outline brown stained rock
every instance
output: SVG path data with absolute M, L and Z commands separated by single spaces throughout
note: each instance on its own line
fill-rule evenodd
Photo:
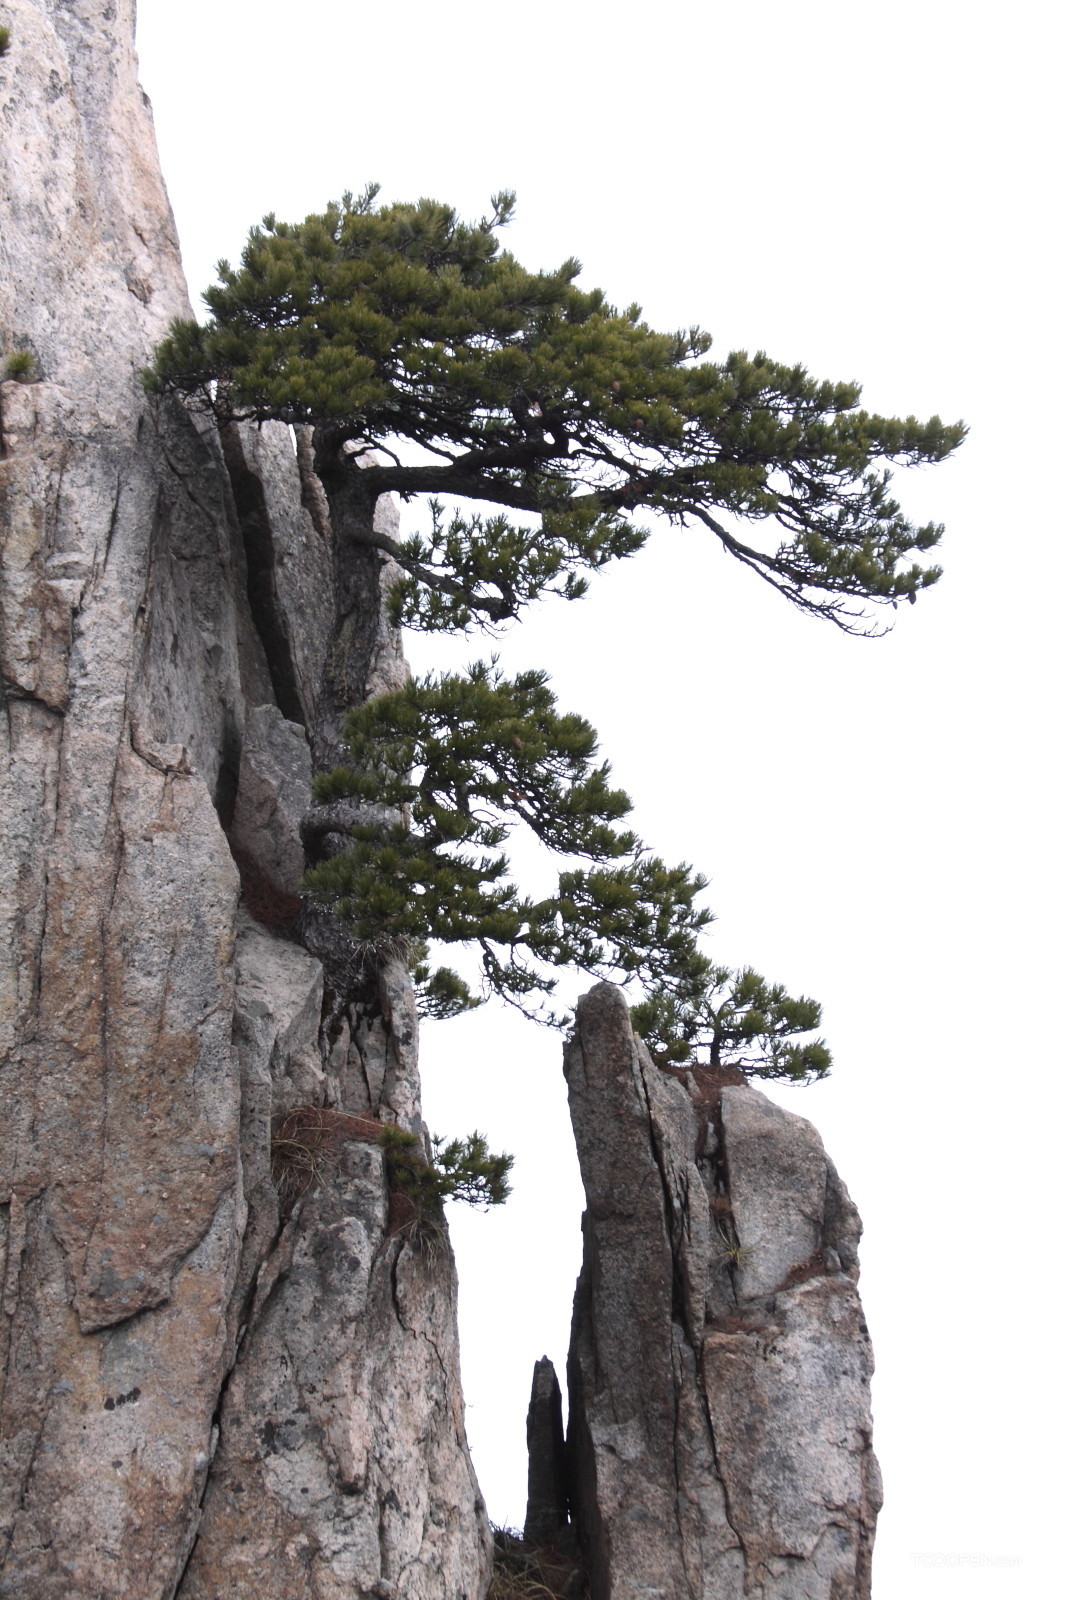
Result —
M 325 1028 L 322 967 L 312 955 L 237 914 L 240 883 L 223 828 L 242 815 L 248 860 L 294 900 L 309 744 L 339 613 L 361 693 L 391 686 L 407 671 L 381 605 L 383 562 L 363 552 L 337 593 L 335 555 L 306 513 L 288 429 L 265 429 L 245 441 L 244 481 L 230 476 L 214 428 L 176 404 L 148 401 L 138 377 L 173 315 L 190 313 L 146 102 L 136 81 L 133 0 L 5 0 L 12 45 L 0 66 L 0 186 L 3 212 L 0 335 L 33 353 L 34 382 L 0 384 L 0 1570 L 0 1594 L 50 1600 L 170 1600 L 186 1566 L 210 1587 L 210 1563 L 195 1550 L 201 1502 L 217 1507 L 214 1460 L 229 1474 L 244 1447 L 231 1397 L 253 1391 L 286 1439 L 289 1381 L 319 1395 L 299 1468 L 331 1488 L 310 1519 L 287 1503 L 281 1449 L 262 1449 L 262 1504 L 243 1503 L 259 1562 L 248 1593 L 263 1594 L 292 1561 L 319 1597 L 343 1571 L 400 1571 L 410 1599 L 475 1591 L 484 1574 L 487 1527 L 463 1440 L 450 1253 L 420 1257 L 389 1230 L 385 1187 L 369 1147 L 282 1231 L 270 1171 L 271 1119 L 298 1103 L 336 1104 L 418 1127 L 417 1032 L 409 978 L 396 962 L 355 1022 L 351 1007 Z M 256 545 L 237 488 L 255 497 L 265 521 Z
M 567 1443 L 574 1517 L 589 1568 L 592 1600 L 634 1600 L 654 1593 L 680 1600 L 869 1600 L 870 1550 L 881 1491 L 870 1441 L 870 1346 L 854 1283 L 859 1219 L 810 1122 L 781 1110 L 751 1087 L 658 1070 L 631 1032 L 622 992 L 601 984 L 579 1002 L 575 1035 L 564 1061 L 587 1201 L 584 1265 L 576 1293 L 569 1364 L 570 1420 Z M 713 1126 L 721 1093 L 720 1133 Z
M 0 150 L 5 269 L 0 282 L 0 327 L 34 351 L 37 381 L 0 392 L 0 687 L 0 1200 L 10 1231 L 0 1332 L 0 1584 L 33 1598 L 166 1594 L 179 1574 L 210 1452 L 212 1414 L 229 1357 L 224 1328 L 243 1220 L 237 1149 L 240 1085 L 231 1037 L 233 918 L 238 882 L 212 806 L 225 725 L 238 701 L 235 607 L 219 606 L 220 576 L 237 571 L 219 457 L 180 412 L 151 410 L 136 376 L 170 317 L 188 306 L 146 109 L 136 85 L 131 4 L 82 6 L 11 0 Z

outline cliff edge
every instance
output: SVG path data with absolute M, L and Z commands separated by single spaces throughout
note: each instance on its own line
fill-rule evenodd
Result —
M 20 379 L 0 386 L 0 714 L 5 758 L 0 801 L 0 1137 L 3 1307 L 0 1313 L 0 1593 L 36 1600 L 186 1595 L 475 1597 L 488 1581 L 488 1527 L 462 1432 L 452 1256 L 440 1234 L 429 1251 L 399 1216 L 373 1129 L 382 1119 L 420 1130 L 415 1004 L 403 966 L 368 974 L 337 930 L 302 927 L 298 894 L 311 773 L 336 722 L 338 685 L 354 700 L 402 681 L 400 642 L 383 618 L 383 561 L 336 550 L 307 512 L 291 436 L 280 427 L 218 435 L 178 406 L 148 401 L 137 377 L 172 317 L 189 309 L 147 104 L 136 82 L 133 0 L 11 0 L 3 9 L 12 44 L 0 64 L 1 354 L 25 352 Z M 281 1206 L 272 1171 L 272 1127 L 299 1107 L 334 1118 L 310 1188 Z

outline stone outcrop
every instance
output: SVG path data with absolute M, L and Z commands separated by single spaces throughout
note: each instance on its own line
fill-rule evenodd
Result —
M 178 1594 L 474 1596 L 484 1588 L 488 1529 L 464 1442 L 455 1344 L 453 1263 L 445 1239 L 419 1240 L 392 1215 L 381 1153 L 365 1132 L 381 1119 L 420 1129 L 414 1000 L 404 967 L 368 974 L 352 953 L 326 966 L 300 942 L 299 880 L 310 774 L 336 747 L 339 695 L 355 699 L 400 681 L 405 667 L 381 601 L 388 574 L 376 552 L 335 550 L 285 428 L 227 431 L 146 397 L 137 376 L 173 315 L 189 313 L 177 246 L 133 53 L 133 0 L 6 0 L 12 48 L 0 63 L 0 355 L 30 353 L 28 380 L 0 385 L 0 727 L 4 744 L 0 802 L 0 1594 L 27 1600 L 165 1600 Z M 284 1214 L 271 1170 L 272 1120 L 301 1104 L 350 1118 L 309 1190 Z
M 553 1364 L 547 1357 L 542 1357 L 535 1365 L 527 1416 L 528 1496 L 524 1527 L 524 1539 L 534 1545 L 556 1545 L 567 1528 L 569 1520 L 561 1389 Z
M 661 1071 L 630 1029 L 626 1002 L 619 990 L 603 983 L 579 1003 L 575 1036 L 566 1054 L 566 1073 L 586 1197 L 583 1267 L 576 1294 L 569 1365 L 570 1416 L 565 1463 L 572 1513 L 590 1575 L 592 1600 L 632 1600 L 654 1594 L 681 1600 L 865 1600 L 870 1592 L 870 1552 L 880 1495 L 869 1410 L 870 1346 L 856 1289 L 859 1218 L 812 1125 L 775 1105 L 735 1074 Z
M 254 1595 L 257 1600 L 350 1600 L 354 1596 L 426 1596 L 481 1600 L 489 1561 L 488 1529 L 467 1454 L 459 1389 L 454 1270 L 444 1232 L 419 1233 L 389 1195 L 382 1148 L 370 1141 L 376 1119 L 418 1124 L 417 1056 L 403 1027 L 381 1028 L 384 1040 L 395 1047 L 391 1071 L 377 1074 L 377 1099 L 353 1076 L 342 1100 L 323 1068 L 319 1039 L 322 967 L 304 952 L 247 924 L 238 943 L 237 1036 L 246 1086 L 246 1168 L 258 1181 L 250 1201 L 249 1260 L 258 1264 L 247 1328 L 238 1330 L 239 1354 L 220 1404 L 218 1445 L 208 1479 L 198 1535 L 178 1594 L 185 1600 Z M 271 1116 L 307 1106 L 321 1107 L 309 1134 L 295 1130 L 298 1194 L 290 1212 L 261 1157 Z

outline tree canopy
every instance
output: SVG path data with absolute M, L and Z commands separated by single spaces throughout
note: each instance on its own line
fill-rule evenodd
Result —
M 829 1053 L 821 1040 L 800 1045 L 791 1035 L 814 1031 L 821 1017 L 815 1001 L 791 998 L 749 970 L 736 974 L 711 963 L 698 939 L 713 917 L 696 902 L 707 881 L 684 862 L 673 866 L 650 854 L 624 822 L 632 808 L 627 794 L 610 784 L 610 766 L 597 761 L 597 736 L 584 718 L 558 712 L 544 672 L 530 671 L 508 680 L 491 664 L 477 663 L 465 673 L 424 678 L 351 709 L 345 722 L 348 763 L 316 779 L 315 798 L 323 805 L 350 798 L 392 808 L 399 819 L 390 830 L 376 822 L 352 828 L 352 844 L 308 872 L 307 885 L 371 951 L 388 944 L 411 953 L 434 943 L 473 945 L 480 953 L 483 987 L 541 1020 L 563 1022 L 546 1005 L 562 967 L 636 984 L 645 996 L 634 1020 L 656 1052 L 673 1062 L 706 1045 L 713 1063 L 735 1065 L 762 1076 L 807 1079 L 828 1071 Z M 522 894 L 510 875 L 508 840 L 517 828 L 526 830 L 564 861 L 554 892 L 537 899 Z M 480 1002 L 453 968 L 416 968 L 424 1011 L 444 1017 Z
M 592 571 L 642 548 L 649 516 L 702 525 L 736 558 L 802 610 L 860 634 L 880 631 L 879 609 L 911 601 L 940 575 L 927 561 L 943 529 L 909 522 L 890 492 L 890 467 L 943 460 L 964 438 L 963 426 L 865 412 L 857 384 L 820 381 L 761 352 L 707 359 L 712 340 L 698 327 L 658 333 L 633 304 L 619 311 L 600 290 L 580 288 L 574 258 L 552 271 L 527 271 L 498 241 L 515 205 L 510 192 L 493 197 L 491 215 L 469 224 L 434 200 L 379 206 L 374 186 L 294 225 L 269 216 L 251 232 L 237 269 L 222 261 L 206 298 L 209 322 L 175 321 L 145 379 L 151 390 L 179 393 L 223 422 L 276 420 L 296 427 L 303 472 L 314 462 L 313 504 L 324 494 L 333 538 L 382 550 L 403 569 L 390 595 L 396 619 L 417 627 L 461 630 L 505 624 L 543 594 L 578 599 Z M 824 1042 L 797 1040 L 819 1026 L 819 1006 L 746 968 L 736 972 L 712 962 L 699 945 L 712 914 L 697 903 L 706 881 L 686 863 L 669 866 L 623 825 L 631 804 L 596 757 L 596 734 L 582 718 L 558 713 L 543 671 L 508 679 L 482 662 L 463 674 L 416 680 L 347 714 L 345 763 L 316 780 L 316 800 L 367 803 L 345 846 L 313 865 L 305 880 L 369 955 L 401 949 L 414 964 L 425 1010 L 442 1017 L 481 1002 L 455 970 L 428 964 L 431 944 L 470 944 L 480 953 L 482 989 L 546 1018 L 561 966 L 637 985 L 636 1024 L 664 1060 L 681 1060 L 703 1045 L 713 1062 L 766 1076 L 810 1080 L 829 1069 Z M 554 891 L 534 899 L 513 882 L 506 843 L 522 827 L 561 859 Z M 397 540 L 374 526 L 373 504 L 385 492 L 429 499 L 429 527 Z
M 408 575 L 395 596 L 398 613 L 413 626 L 454 627 L 505 622 L 543 592 L 575 598 L 585 590 L 584 571 L 634 553 L 647 538 L 642 513 L 702 524 L 738 559 L 800 607 L 854 632 L 875 631 L 874 609 L 912 600 L 940 574 L 926 559 L 943 529 L 909 522 L 890 492 L 889 465 L 941 461 L 964 437 L 963 425 L 883 417 L 863 411 L 857 384 L 815 381 L 803 367 L 780 365 L 761 352 L 705 361 L 712 340 L 698 327 L 665 333 L 649 328 L 636 304 L 618 311 L 599 290 L 579 288 L 580 263 L 570 258 L 554 271 L 530 272 L 499 246 L 498 232 L 513 213 L 514 195 L 497 195 L 490 215 L 468 225 L 437 201 L 379 206 L 373 186 L 293 225 L 269 216 L 251 232 L 238 268 L 219 262 L 219 282 L 205 292 L 210 322 L 176 322 L 157 353 L 148 384 L 187 395 L 223 419 L 272 419 L 316 428 L 318 470 L 330 500 L 347 493 L 446 496 L 503 508 L 491 514 L 434 511 L 432 531 L 397 542 L 366 527 L 361 537 L 392 553 Z

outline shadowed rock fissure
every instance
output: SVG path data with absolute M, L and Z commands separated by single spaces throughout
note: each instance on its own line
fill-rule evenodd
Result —
M 277 552 L 275 548 L 268 505 L 261 478 L 248 468 L 239 429 L 233 423 L 220 428 L 222 449 L 232 489 L 246 556 L 248 597 L 253 623 L 262 643 L 277 705 L 288 721 L 304 724 L 305 716 L 299 693 L 296 668 L 292 653 L 288 618 L 279 597 L 276 575 Z

